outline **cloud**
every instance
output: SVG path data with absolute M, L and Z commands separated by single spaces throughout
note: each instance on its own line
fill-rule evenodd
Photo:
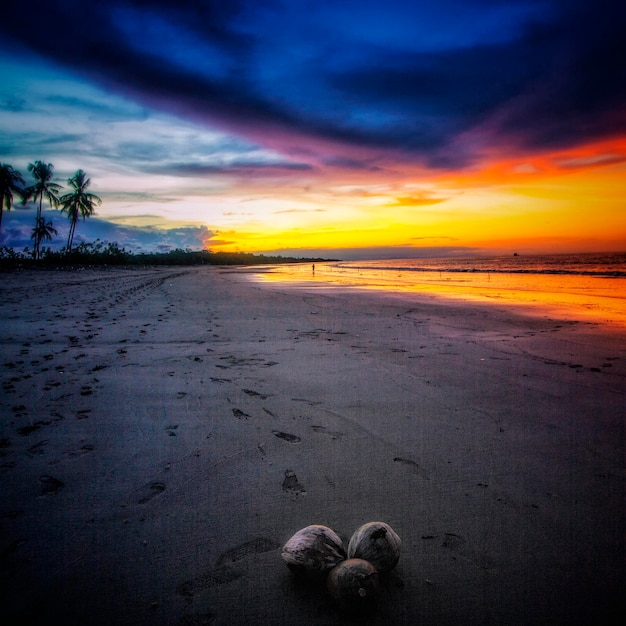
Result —
M 414 237 L 410 239 L 413 241 L 429 241 L 433 240 L 437 241 L 444 240 L 454 241 L 458 240 L 458 238 L 449 236 L 423 236 L 419 237 Z
M 408 207 L 425 206 L 438 204 L 446 201 L 446 198 L 432 198 L 425 195 L 421 195 L 419 196 L 411 196 L 397 197 L 393 202 L 387 203 L 387 206 L 393 207 L 402 206 Z
M 502 110 L 498 130 L 521 146 L 529 149 L 546 148 L 567 148 L 582 142 L 611 136 L 626 130 L 626 40 L 623 35 L 626 28 L 626 10 L 611 0 L 600 0 L 596 3 L 560 2 L 561 17 L 550 24 L 536 28 L 526 40 L 525 49 L 530 50 L 532 45 L 537 45 L 544 67 L 536 73 L 530 85 Z
M 555 160 L 555 164 L 559 167 L 566 169 L 575 169 L 619 164 L 626 162 L 626 155 L 609 153 L 607 154 L 601 154 L 577 157 L 564 158 Z
M 589 2 L 566 0 L 444 0 L 434 4 L 394 0 L 383 2 L 330 2 L 282 3 L 277 0 L 191 1 L 148 0 L 105 3 L 33 0 L 27 3 L 13 2 L 3 9 L 0 38 L 4 45 L 25 47 L 131 100 L 138 107 L 156 108 L 191 121 L 212 124 L 285 153 L 313 139 L 385 151 L 398 151 L 433 168 L 447 169 L 471 164 L 481 157 L 484 143 L 526 149 L 574 146 L 583 139 L 598 139 L 626 130 L 626 10 L 613 0 Z M 329 166 L 363 168 L 368 160 L 328 155 Z M 285 160 L 269 166 L 262 161 L 251 161 L 249 168 L 305 168 L 311 165 Z M 63 25 L 63 36 L 50 39 L 50 20 Z M 3 106 L 13 109 L 26 106 L 17 96 Z M 205 163 L 205 171 L 220 171 L 220 164 Z M 80 106 L 74 96 L 68 95 L 65 105 Z
M 522 163 L 513 167 L 511 171 L 517 174 L 537 174 L 543 171 L 532 163 L 526 162 L 527 163 Z
M 305 171 L 312 170 L 313 166 L 308 163 L 254 159 L 241 158 L 241 159 L 224 160 L 212 163 L 164 163 L 144 168 L 149 173 L 167 173 L 168 175 L 187 176 L 195 177 L 218 173 L 223 174 L 239 174 L 255 172 L 279 171 L 283 170 L 290 171 Z
M 460 257 L 476 255 L 482 251 L 477 248 L 458 246 L 380 246 L 382 247 L 328 248 L 291 248 L 277 249 L 264 251 L 264 254 L 275 256 L 279 255 L 300 258 L 320 258 L 342 260 L 346 261 L 421 258 Z
M 133 203 L 144 202 L 142 203 L 151 202 L 167 203 L 177 201 L 177 198 L 169 198 L 161 193 L 157 193 L 140 191 L 135 192 L 129 191 L 108 190 L 97 193 L 103 201 L 106 201 L 119 203 L 122 202 Z
M 151 226 L 138 226 L 102 220 L 96 216 L 78 223 L 73 245 L 99 240 L 118 244 L 125 249 L 134 253 L 149 252 L 165 252 L 176 249 L 185 249 L 200 250 L 205 248 L 207 243 L 211 241 L 215 234 L 205 226 L 188 225 L 163 228 Z M 10 247 L 20 251 L 26 248 L 32 249 L 31 233 L 35 220 L 35 210 L 17 208 L 3 214 L 2 231 L 0 238 L 0 245 Z M 51 220 L 58 233 L 51 242 L 45 242 L 44 247 L 58 250 L 66 245 L 69 223 L 66 217 L 57 211 L 44 210 L 43 216 L 46 221 Z
M 305 213 L 326 213 L 328 209 L 318 208 L 316 209 L 290 209 L 274 211 L 273 214 L 284 214 Z
M 379 166 L 372 164 L 371 161 L 337 155 L 333 156 L 321 158 L 324 165 L 334 168 L 357 170 L 361 170 L 373 172 L 378 172 L 382 170 Z

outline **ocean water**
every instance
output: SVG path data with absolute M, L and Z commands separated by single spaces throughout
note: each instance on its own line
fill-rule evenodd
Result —
M 626 253 L 614 254 L 545 255 L 519 256 L 519 255 L 477 258 L 398 259 L 389 261 L 336 262 L 337 267 L 356 269 L 371 269 L 391 271 L 469 273 L 531 274 L 552 275 L 572 275 L 606 277 L 626 277 Z
M 592 318 L 596 321 L 626 326 L 626 253 L 594 254 L 490 257 L 478 258 L 430 258 L 316 263 L 314 268 L 308 264 L 274 266 L 257 275 L 259 280 L 302 288 L 353 289 L 375 290 L 433 297 L 498 303 L 525 307 L 529 313 L 541 315 L 565 315 L 569 318 Z

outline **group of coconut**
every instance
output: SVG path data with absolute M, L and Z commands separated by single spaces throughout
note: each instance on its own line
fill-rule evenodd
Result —
M 332 529 L 322 525 L 310 525 L 296 532 L 283 546 L 281 556 L 288 567 L 296 576 L 311 580 L 325 579 L 328 593 L 342 611 L 359 612 L 370 610 L 376 606 L 379 593 L 379 574 L 384 576 L 396 566 L 401 552 L 401 540 L 394 530 L 385 522 L 370 522 L 363 525 L 356 530 L 349 541 L 347 553 L 340 538 Z

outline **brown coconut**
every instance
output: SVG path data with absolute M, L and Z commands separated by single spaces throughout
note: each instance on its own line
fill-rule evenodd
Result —
M 342 541 L 334 531 L 326 526 L 320 525 L 310 525 L 296 532 L 283 546 L 281 554 L 283 560 L 289 568 L 295 575 L 307 577 L 322 577 L 340 562 L 346 558 L 346 554 Z
M 348 547 L 348 558 L 360 558 L 368 561 L 382 574 L 389 572 L 397 565 L 401 550 L 401 539 L 390 526 L 383 522 L 369 522 L 358 528 L 351 537 Z
M 337 565 L 329 572 L 327 580 L 327 588 L 330 595 L 340 609 L 348 613 L 361 613 L 375 608 L 378 600 L 379 592 L 379 576 L 374 566 L 366 560 L 354 558 L 343 561 Z

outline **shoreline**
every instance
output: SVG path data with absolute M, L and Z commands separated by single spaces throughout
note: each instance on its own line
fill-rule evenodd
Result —
M 371 292 L 390 295 L 402 295 L 417 302 L 434 299 L 472 304 L 486 303 L 503 306 L 514 312 L 535 317 L 557 316 L 566 319 L 580 319 L 596 321 L 602 325 L 626 329 L 626 295 L 614 296 L 615 291 L 621 294 L 626 286 L 626 280 L 622 278 L 602 277 L 592 277 L 597 285 L 576 285 L 568 289 L 563 287 L 562 282 L 581 277 L 562 276 L 554 274 L 539 275 L 499 273 L 494 275 L 493 284 L 489 272 L 471 273 L 469 277 L 462 273 L 448 273 L 445 279 L 437 276 L 438 272 L 399 272 L 395 281 L 376 269 L 362 273 L 334 271 L 334 264 L 317 264 L 315 272 L 298 267 L 269 266 L 258 272 L 257 282 L 282 284 L 301 289 L 326 289 Z
M 280 559 L 280 546 L 298 529 L 313 523 L 327 524 L 345 540 L 365 521 L 386 520 L 403 539 L 403 552 L 370 624 L 544 623 L 563 624 L 609 623 L 624 584 L 623 419 L 626 373 L 626 333 L 591 322 L 519 315 L 505 307 L 338 290 L 305 290 L 253 282 L 248 274 L 225 268 L 167 268 L 4 274 L 0 292 L 2 375 L 0 470 L 6 494 L 0 512 L 2 528 L 3 611 L 8 623 L 175 624 L 346 624 L 321 589 L 297 584 Z

